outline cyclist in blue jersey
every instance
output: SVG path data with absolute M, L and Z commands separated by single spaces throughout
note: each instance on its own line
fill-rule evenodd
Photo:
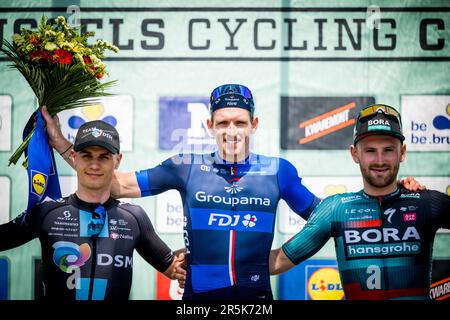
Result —
M 212 91 L 210 102 L 211 117 L 206 124 L 216 140 L 218 150 L 209 154 L 185 154 L 173 156 L 154 168 L 135 172 L 124 173 L 116 172 L 113 184 L 113 192 L 115 196 L 126 197 L 137 197 L 153 195 L 172 189 L 178 190 L 181 195 L 185 220 L 184 237 L 187 256 L 187 275 L 183 299 L 272 299 L 268 261 L 273 239 L 277 205 L 280 199 L 284 199 L 293 210 L 306 219 L 319 201 L 303 184 L 294 166 L 285 159 L 264 156 L 250 152 L 250 137 L 257 129 L 259 120 L 254 114 L 254 103 L 252 94 L 247 87 L 237 84 L 226 84 L 218 87 Z M 68 143 L 58 129 L 57 119 L 52 119 L 44 110 L 52 145 L 58 150 L 64 150 Z
M 0 225 L 0 251 L 14 248 L 39 237 L 42 249 L 42 258 L 43 276 L 42 289 L 45 299 L 70 301 L 77 300 L 128 300 L 131 287 L 133 264 L 133 253 L 135 249 L 149 263 L 168 277 L 173 278 L 175 267 L 181 263 L 166 244 L 157 235 L 146 213 L 141 207 L 117 201 L 111 197 L 111 183 L 114 171 L 119 166 L 122 156 L 120 152 L 119 135 L 115 128 L 103 121 L 93 121 L 83 124 L 79 129 L 70 155 L 77 173 L 78 188 L 74 194 L 56 201 L 44 202 L 33 207 L 29 212 L 25 212 L 10 222 Z
M 280 248 L 272 251 L 270 257 L 270 266 L 271 274 L 276 274 L 286 271 L 295 265 L 314 255 L 330 238 L 334 236 L 339 271 L 346 299 L 428 299 L 433 241 L 437 230 L 441 228 L 450 228 L 450 197 L 440 192 L 429 190 L 410 192 L 397 186 L 396 179 L 400 163 L 405 160 L 406 153 L 400 115 L 393 107 L 377 104 L 361 110 L 355 124 L 354 144 L 350 149 L 353 160 L 359 164 L 363 179 L 364 189 L 359 192 L 334 195 L 326 198 L 316 207 L 303 229 Z

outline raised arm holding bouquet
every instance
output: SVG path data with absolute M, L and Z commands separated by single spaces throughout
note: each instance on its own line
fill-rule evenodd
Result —
M 64 17 L 60 16 L 51 22 L 43 16 L 37 31 L 22 29 L 20 34 L 14 34 L 12 44 L 4 39 L 0 52 L 6 55 L 11 63 L 10 67 L 19 71 L 25 78 L 35 94 L 40 107 L 31 116 L 24 130 L 23 141 L 10 158 L 9 164 L 16 164 L 22 153 L 26 152 L 24 166 L 28 169 L 30 194 L 28 209 L 35 203 L 45 199 L 45 195 L 55 199 L 60 193 L 53 153 L 48 144 L 40 108 L 45 105 L 52 116 L 61 111 L 79 107 L 89 104 L 97 103 L 96 98 L 110 94 L 104 91 L 117 81 L 100 82 L 101 78 L 107 73 L 105 66 L 101 60 L 104 56 L 105 49 L 118 52 L 118 48 L 105 41 L 98 40 L 89 48 L 86 40 L 95 34 L 91 32 L 80 35 L 77 27 L 73 27 L 68 24 Z M 48 188 L 54 178 L 57 185 L 55 193 Z M 32 126 L 36 116 L 36 127 Z

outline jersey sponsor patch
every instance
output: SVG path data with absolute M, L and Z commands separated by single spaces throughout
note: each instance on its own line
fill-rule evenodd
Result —
M 396 228 L 368 228 L 350 229 L 344 230 L 343 237 L 344 244 L 346 248 L 346 255 L 349 259 L 354 258 L 387 256 L 410 255 L 420 254 L 421 250 L 420 236 L 417 230 L 414 226 L 410 226 L 403 230 L 400 230 Z
M 235 211 L 212 209 L 191 208 L 190 211 L 191 215 L 192 229 L 229 230 L 257 232 L 264 232 L 271 233 L 273 228 L 274 214 L 266 212 L 254 211 Z
M 80 237 L 90 237 L 90 233 L 88 231 L 88 227 L 91 219 L 92 213 L 87 211 L 79 210 L 80 216 Z M 104 237 L 108 238 L 109 236 L 108 223 L 106 222 L 98 235 L 98 237 Z M 108 221 L 108 216 L 106 212 L 106 216 L 105 221 Z

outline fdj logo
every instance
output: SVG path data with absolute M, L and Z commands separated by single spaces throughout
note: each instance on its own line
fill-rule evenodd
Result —
M 211 213 L 211 214 L 209 218 L 208 225 L 215 225 L 223 227 L 233 227 L 238 225 L 240 219 L 240 215 L 231 215 L 216 213 Z M 258 219 L 255 215 L 247 214 L 243 217 L 242 224 L 247 228 L 251 228 L 255 226 Z
M 328 267 L 324 267 L 326 268 L 321 268 L 314 272 L 310 277 L 307 286 L 310 299 L 315 300 L 341 300 L 345 297 L 342 288 L 338 271 L 334 268 Z
M 211 213 L 210 217 L 209 218 L 208 225 L 213 225 L 215 224 L 219 226 L 235 226 L 238 224 L 240 216 L 238 215 L 233 215 L 233 216 L 225 214 L 215 213 Z
M 44 193 L 46 187 L 47 175 L 43 174 L 39 172 L 32 171 L 32 183 L 33 193 L 34 193 L 40 196 Z

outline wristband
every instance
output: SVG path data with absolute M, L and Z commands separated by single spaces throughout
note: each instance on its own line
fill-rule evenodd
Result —
M 70 145 L 64 152 L 60 153 L 60 154 L 62 157 L 64 153 L 65 154 L 68 150 L 72 148 L 73 144 L 70 144 Z

